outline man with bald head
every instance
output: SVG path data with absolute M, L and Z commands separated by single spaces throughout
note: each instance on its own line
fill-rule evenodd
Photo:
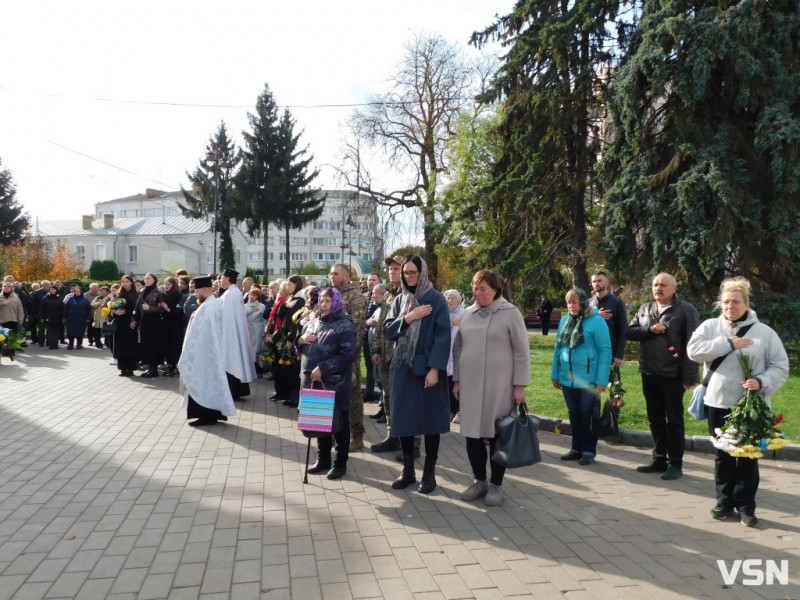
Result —
M 653 458 L 649 464 L 636 468 L 641 473 L 662 473 L 661 478 L 665 480 L 674 480 L 682 476 L 682 459 L 684 452 L 684 415 L 683 394 L 698 382 L 698 365 L 687 358 L 687 344 L 699 322 L 698 313 L 692 305 L 679 299 L 677 295 L 677 282 L 671 274 L 660 273 L 652 280 L 652 293 L 654 301 L 642 305 L 628 325 L 627 339 L 640 342 L 640 352 L 639 365 L 650 427 L 654 442 Z

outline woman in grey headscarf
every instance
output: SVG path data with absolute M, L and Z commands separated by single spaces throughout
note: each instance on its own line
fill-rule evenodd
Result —
M 450 350 L 450 312 L 444 296 L 434 289 L 428 278 L 427 263 L 418 255 L 408 255 L 402 266 L 402 293 L 393 301 L 384 325 L 385 338 L 396 342 L 391 364 L 392 379 L 391 388 L 391 435 L 400 438 L 404 461 L 403 474 L 392 483 L 393 488 L 402 489 L 416 483 L 414 467 L 414 436 L 422 434 L 425 438 L 425 460 L 422 480 L 417 491 L 428 494 L 436 488 L 435 472 L 441 433 L 449 432 L 449 389 L 446 374 Z

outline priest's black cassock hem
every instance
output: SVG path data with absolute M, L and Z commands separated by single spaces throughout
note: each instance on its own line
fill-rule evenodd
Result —
M 218 410 L 210 409 L 199 404 L 190 396 L 188 397 L 187 412 L 187 419 L 199 419 L 202 421 L 214 421 L 227 420 L 223 414 Z
M 232 396 L 234 400 L 240 399 L 241 397 L 250 395 L 250 388 L 249 383 L 244 383 L 231 374 L 226 372 L 229 388 Z

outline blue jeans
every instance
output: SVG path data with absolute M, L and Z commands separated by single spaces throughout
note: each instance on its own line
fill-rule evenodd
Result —
M 568 410 L 572 432 L 572 451 L 587 456 L 594 457 L 596 453 L 597 442 L 598 438 L 591 431 L 591 418 L 595 400 L 594 392 L 584 388 L 573 388 L 562 385 L 562 390 Z

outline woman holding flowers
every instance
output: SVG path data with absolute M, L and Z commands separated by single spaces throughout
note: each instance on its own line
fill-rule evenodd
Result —
M 687 347 L 688 358 L 705 364 L 706 370 L 716 358 L 724 357 L 709 379 L 704 401 L 707 408 L 709 429 L 716 446 L 715 462 L 716 504 L 710 515 L 717 520 L 725 519 L 737 509 L 742 524 L 753 528 L 757 523 L 755 497 L 759 482 L 758 457 L 763 456 L 761 449 L 775 448 L 775 418 L 771 412 L 771 396 L 788 380 L 789 360 L 783 345 L 775 331 L 759 321 L 750 304 L 750 282 L 743 277 L 734 277 L 722 281 L 718 303 L 722 313 L 719 317 L 706 320 L 695 331 Z M 748 411 L 741 410 L 747 404 Z
M 116 366 L 121 377 L 132 376 L 137 363 L 137 354 L 138 334 L 135 321 L 132 320 L 133 312 L 138 298 L 133 277 L 129 275 L 124 275 L 121 280 L 117 298 L 109 305 L 111 318 L 117 323 L 117 330 L 114 334 L 113 355 L 117 362 Z

